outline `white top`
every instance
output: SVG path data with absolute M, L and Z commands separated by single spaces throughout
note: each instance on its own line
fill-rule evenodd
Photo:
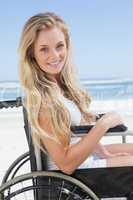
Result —
M 68 110 L 70 114 L 71 120 L 71 124 L 74 125 L 80 125 L 81 117 L 81 113 L 79 109 L 76 104 L 72 101 L 68 99 L 62 95 L 59 95 L 60 100 L 62 100 L 65 106 Z
M 81 117 L 81 113 L 79 109 L 76 104 L 72 101 L 66 98 L 62 95 L 59 95 L 60 100 L 61 99 L 68 110 L 70 114 L 71 118 L 71 124 L 74 125 L 80 125 Z M 81 169 L 80 168 L 84 169 L 82 168 L 91 168 L 106 167 L 106 160 L 104 159 L 97 159 L 99 158 L 94 156 L 96 155 L 91 155 L 77 168 Z M 49 156 L 48 159 L 48 163 L 49 169 L 54 170 L 58 170 L 58 168 Z M 79 142 L 81 139 L 81 137 L 73 137 L 72 136 L 70 144 L 71 143 L 72 144 Z
M 62 100 L 65 106 L 68 110 L 70 114 L 71 120 L 71 124 L 74 125 L 80 125 L 81 117 L 81 113 L 79 109 L 76 104 L 72 101 L 68 99 L 62 95 L 60 93 L 59 97 L 61 101 Z M 102 167 L 106 167 L 106 160 L 104 159 L 95 159 L 95 156 L 91 155 L 77 168 L 81 169 L 79 168 L 93 168 Z M 48 164 L 48 168 L 52 170 L 57 170 L 58 168 L 55 164 L 50 157 L 49 155 L 48 157 L 48 161 L 47 159 Z M 71 144 L 79 142 L 81 139 L 81 137 L 75 137 L 71 138 Z M 37 159 L 38 160 L 37 164 L 38 166 L 38 170 L 41 170 L 41 166 L 40 163 L 42 162 Z M 39 154 L 38 158 L 40 156 Z
M 68 99 L 61 94 L 59 94 L 59 98 L 63 103 L 67 110 L 69 111 L 71 119 L 71 125 L 80 125 L 81 117 L 81 113 L 79 109 L 76 104 L 72 101 Z M 49 155 L 48 160 L 48 165 L 50 169 L 58 169 L 57 167 L 51 159 Z M 71 138 L 71 144 L 74 143 L 78 142 L 80 139 L 80 137 L 73 137 L 75 138 Z

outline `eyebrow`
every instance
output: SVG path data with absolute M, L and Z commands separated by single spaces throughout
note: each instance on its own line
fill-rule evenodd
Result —
M 42 45 L 39 46 L 43 47 L 48 47 L 48 45 L 42 44 Z M 61 43 L 65 43 L 63 41 L 59 41 L 56 45 L 60 44 Z

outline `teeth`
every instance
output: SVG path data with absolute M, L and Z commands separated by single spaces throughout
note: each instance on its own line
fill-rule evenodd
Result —
M 54 62 L 48 63 L 49 65 L 54 67 L 55 66 L 59 66 L 57 65 L 61 62 L 59 61 Z
M 52 62 L 48 64 L 54 64 L 52 65 L 57 64 L 59 63 L 59 62 L 60 61 L 56 62 Z

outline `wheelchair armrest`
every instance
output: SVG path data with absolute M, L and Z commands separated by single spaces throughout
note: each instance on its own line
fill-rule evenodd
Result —
M 88 133 L 93 127 L 95 125 L 85 125 L 81 126 L 71 126 L 71 131 L 75 133 L 76 134 Z M 109 131 L 110 133 L 115 132 L 123 132 L 127 131 L 128 128 L 123 124 L 121 124 L 119 125 L 114 127 L 107 130 L 107 134 Z
M 10 100 L 0 101 L 0 109 L 5 108 L 10 108 L 22 106 L 22 98 L 20 97 L 18 97 L 14 100 Z
M 106 136 L 133 136 L 133 131 L 131 130 L 125 130 L 127 131 L 119 132 L 107 132 Z
M 133 131 L 129 131 L 127 126 L 123 125 L 125 124 L 121 124 L 119 125 L 114 127 L 107 130 L 106 136 L 120 136 L 133 135 Z M 86 134 L 92 129 L 94 125 L 81 125 L 79 126 L 71 126 L 71 131 L 76 134 L 80 134 L 81 135 Z M 97 120 L 102 117 L 105 113 L 100 113 L 102 114 L 97 114 L 96 116 L 96 120 Z
M 122 128 L 121 132 L 119 128 L 119 131 L 118 130 L 119 126 L 117 127 L 112 128 L 114 129 L 109 129 L 106 134 L 105 136 L 133 136 L 133 130 L 127 130 L 129 129 L 125 126 L 121 126 Z M 79 136 L 86 135 L 93 126 L 88 126 L 89 125 L 85 126 L 73 126 L 71 127 L 71 131 L 75 134 L 77 134 Z

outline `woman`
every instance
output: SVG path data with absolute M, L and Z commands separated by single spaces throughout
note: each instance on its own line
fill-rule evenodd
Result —
M 70 174 L 77 168 L 104 167 L 133 166 L 133 144 L 119 144 L 101 145 L 99 142 L 109 128 L 113 127 L 122 123 L 122 121 L 119 115 L 115 113 L 107 113 L 95 123 L 95 125 L 88 134 L 80 138 L 72 139 L 72 133 L 70 129 L 70 125 L 81 125 L 85 123 L 91 123 L 94 119 L 94 117 L 88 110 L 90 102 L 90 98 L 86 92 L 80 88 L 76 78 L 74 68 L 71 57 L 71 43 L 67 26 L 61 18 L 53 13 L 41 13 L 30 18 L 24 26 L 20 43 L 20 80 L 26 94 L 25 106 L 26 106 L 35 144 L 39 146 L 44 152 L 48 152 L 51 159 L 50 162 L 51 169 L 57 168 L 68 174 Z M 95 157 L 96 154 L 97 160 Z

